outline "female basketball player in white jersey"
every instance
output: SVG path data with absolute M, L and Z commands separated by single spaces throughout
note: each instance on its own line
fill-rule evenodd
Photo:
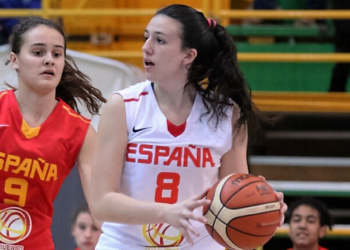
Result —
M 235 45 L 222 26 L 211 20 L 206 19 L 203 14 L 187 6 L 181 5 L 171 5 L 158 11 L 146 28 L 143 50 L 145 73 L 148 81 L 134 85 L 111 96 L 103 111 L 98 131 L 97 146 L 94 159 L 91 209 L 96 218 L 105 222 L 102 227 L 103 231 L 96 249 L 100 250 L 117 249 L 208 249 L 213 250 L 224 249 L 207 234 L 204 224 L 206 220 L 202 215 L 202 206 L 211 202 L 204 198 L 207 190 L 220 178 L 235 172 L 248 172 L 246 157 L 247 141 L 247 123 L 256 116 L 248 87 L 237 65 Z M 282 214 L 286 209 L 281 193 L 278 193 L 282 206 Z

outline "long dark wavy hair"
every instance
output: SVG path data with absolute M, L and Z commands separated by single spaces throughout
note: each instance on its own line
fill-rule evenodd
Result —
M 77 101 L 79 101 L 85 104 L 90 114 L 98 114 L 102 103 L 107 101 L 102 95 L 100 90 L 92 86 L 90 79 L 87 75 L 80 71 L 77 66 L 72 57 L 66 54 L 66 38 L 62 27 L 54 21 L 35 16 L 33 17 L 23 18 L 14 28 L 10 39 L 11 51 L 18 55 L 24 43 L 24 36 L 26 32 L 40 25 L 45 25 L 58 31 L 64 37 L 64 49 L 65 63 L 61 79 L 56 89 L 56 97 L 60 98 L 64 101 L 73 109 L 80 114 Z
M 203 115 L 210 115 L 210 119 L 215 117 L 217 125 L 221 117 L 226 117 L 225 110 L 232 99 L 241 109 L 240 117 L 236 124 L 239 127 L 248 123 L 259 120 L 258 110 L 255 106 L 251 99 L 251 90 L 246 82 L 242 73 L 239 68 L 237 60 L 237 50 L 233 40 L 227 33 L 225 28 L 213 20 L 207 19 L 202 13 L 188 6 L 179 4 L 173 4 L 165 7 L 157 11 L 156 15 L 165 15 L 176 20 L 182 24 L 182 32 L 181 36 L 183 49 L 189 48 L 193 48 L 197 50 L 197 56 L 189 68 L 188 77 L 188 84 L 193 85 L 202 96 L 207 112 Z M 208 88 L 204 89 L 198 83 L 207 77 L 209 82 Z

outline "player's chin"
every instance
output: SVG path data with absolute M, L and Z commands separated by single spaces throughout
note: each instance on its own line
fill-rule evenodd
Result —
M 149 81 L 154 82 L 156 80 L 153 73 L 146 70 L 144 72 L 145 78 Z
M 300 239 L 301 238 L 296 238 L 294 242 L 295 245 L 302 247 L 306 247 L 310 245 L 310 244 L 309 240 L 304 238 Z

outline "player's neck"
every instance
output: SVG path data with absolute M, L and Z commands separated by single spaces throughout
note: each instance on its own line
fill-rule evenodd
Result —
M 26 93 L 18 89 L 15 93 L 16 99 L 22 116 L 30 127 L 36 127 L 41 125 L 48 117 L 52 112 L 57 104 L 57 100 L 51 96 L 43 96 L 31 95 L 30 93 Z
M 158 104 L 171 107 L 171 108 L 176 110 L 180 110 L 187 106 L 192 106 L 193 103 L 195 98 L 196 92 L 196 90 L 191 86 L 184 87 L 180 86 L 168 86 L 164 87 L 159 85 L 154 84 L 154 91 Z
M 187 119 L 192 109 L 194 101 L 196 94 L 196 90 L 191 87 L 186 87 L 186 89 L 180 88 L 170 91 L 166 90 L 156 85 L 154 87 L 154 92 L 160 109 L 166 118 L 174 124 L 177 125 L 183 124 Z

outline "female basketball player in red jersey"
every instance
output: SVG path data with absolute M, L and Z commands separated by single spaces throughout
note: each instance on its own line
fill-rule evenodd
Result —
M 12 50 L 9 61 L 18 74 L 18 88 L 0 92 L 0 249 L 41 250 L 53 250 L 54 246 L 50 229 L 53 210 L 53 202 L 64 180 L 77 162 L 84 191 L 90 180 L 90 164 L 95 134 L 89 120 L 79 115 L 76 98 L 81 100 L 92 114 L 97 114 L 101 104 L 104 99 L 99 91 L 91 85 L 86 75 L 79 71 L 70 57 L 66 55 L 66 43 L 63 31 L 57 24 L 51 21 L 37 17 L 24 19 L 15 27 L 11 43 Z
M 202 215 L 202 206 L 211 202 L 204 198 L 208 189 L 220 178 L 235 172 L 248 173 L 246 157 L 247 143 L 247 125 L 257 115 L 250 97 L 250 91 L 238 67 L 235 46 L 223 27 L 212 20 L 207 20 L 201 12 L 184 5 L 171 5 L 158 11 L 146 28 L 144 33 L 145 41 L 143 49 L 145 75 L 148 80 L 112 95 L 104 108 L 100 121 L 92 173 L 91 198 L 91 208 L 93 213 L 99 220 L 108 221 L 101 226 L 103 231 L 96 249 L 101 250 L 118 249 L 224 249 L 207 234 L 204 224 L 206 220 Z M 286 206 L 283 202 L 282 193 L 277 193 L 282 204 L 281 213 L 285 212 Z

